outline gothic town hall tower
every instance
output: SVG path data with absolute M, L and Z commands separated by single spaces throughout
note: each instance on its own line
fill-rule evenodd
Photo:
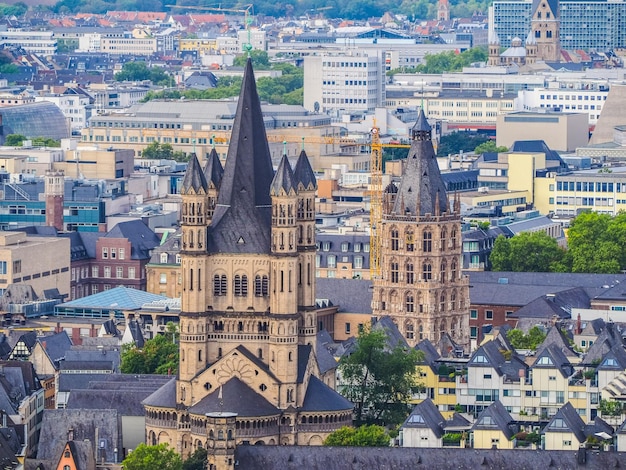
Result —
M 390 316 L 411 347 L 425 338 L 436 344 L 446 332 L 453 341 L 467 349 L 469 345 L 469 280 L 461 272 L 462 262 L 460 200 L 456 197 L 451 205 L 439 170 L 431 138 L 431 128 L 422 109 L 411 132 L 412 141 L 399 187 L 392 183 L 384 190 L 382 217 L 381 277 L 374 280 L 373 312 L 376 317 Z
M 351 423 L 353 405 L 334 391 L 334 361 L 325 348 L 316 348 L 317 329 L 314 268 L 316 244 L 315 237 L 315 200 L 316 180 L 306 155 L 303 150 L 293 168 L 285 155 L 275 173 L 272 166 L 262 113 L 251 64 L 248 60 L 238 104 L 227 157 L 224 169 L 213 150 L 203 169 L 196 157 L 192 155 L 182 186 L 182 236 L 181 267 L 183 275 L 182 309 L 180 316 L 180 363 L 178 377 L 145 399 L 147 444 L 167 443 L 185 458 L 199 447 L 229 451 L 231 443 L 320 445 L 330 432 Z M 226 428 L 214 429 L 221 415 L 233 421 Z

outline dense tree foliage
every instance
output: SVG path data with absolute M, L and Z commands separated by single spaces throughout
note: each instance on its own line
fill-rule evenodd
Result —
M 384 427 L 376 425 L 364 425 L 354 428 L 345 426 L 330 434 L 326 439 L 324 443 L 325 446 L 345 446 L 368 447 L 382 447 L 389 446 L 390 438 Z
M 122 350 L 121 359 L 121 372 L 125 373 L 140 374 L 176 374 L 178 369 L 179 361 L 179 351 L 175 339 L 171 330 L 164 335 L 157 335 L 155 338 L 145 341 L 143 348 L 138 348 L 133 344 L 124 346 Z
M 29 138 L 21 134 L 8 134 L 5 138 L 4 145 L 17 147 L 18 146 L 22 146 L 24 141 L 29 140 L 31 141 L 33 146 L 38 147 L 60 147 L 60 141 L 45 137 L 37 137 Z
M 535 326 L 530 329 L 528 333 L 524 334 L 522 330 L 518 329 L 512 329 L 507 333 L 507 337 L 511 344 L 516 349 L 526 349 L 535 350 L 544 340 L 546 336 L 542 329 L 537 326 Z
M 123 66 L 121 71 L 115 74 L 115 81 L 137 81 L 150 80 L 153 84 L 165 85 L 169 84 L 171 80 L 162 68 L 158 67 L 148 67 L 145 61 L 134 61 L 130 62 L 126 62 Z
M 162 444 L 151 446 L 141 443 L 125 458 L 122 463 L 124 470 L 182 470 L 183 466 L 180 456 L 166 444 Z
M 395 2 L 391 0 L 376 1 L 372 0 L 351 1 L 345 0 L 330 0 L 322 4 L 317 0 L 283 0 L 278 2 L 269 0 L 258 0 L 254 5 L 254 15 L 261 14 L 278 18 L 293 17 L 323 13 L 327 17 L 354 19 L 364 19 L 380 17 L 387 11 L 398 14 L 406 15 L 412 21 L 436 18 L 436 3 L 425 0 Z M 169 3 L 161 0 L 59 0 L 53 7 L 53 11 L 60 13 L 74 13 L 78 12 L 101 13 L 111 10 L 170 11 Z M 473 0 L 466 1 L 456 0 L 450 0 L 451 17 L 466 17 L 477 11 L 486 12 L 489 2 Z M 216 3 L 212 3 L 202 0 L 195 5 L 214 7 Z M 221 5 L 225 8 L 238 8 L 234 3 Z M 318 11 L 318 7 L 333 7 L 328 10 Z
M 626 267 L 626 222 L 626 213 L 621 213 L 614 217 L 606 214 L 601 214 L 594 212 L 584 212 L 576 217 L 572 222 L 568 231 L 568 255 L 571 266 L 571 272 L 586 273 L 618 273 Z
M 142 151 L 141 157 L 148 159 L 162 159 L 173 160 L 181 162 L 188 161 L 190 157 L 179 151 L 174 151 L 172 145 L 168 143 L 161 144 L 156 141 L 154 141 L 146 146 Z
M 255 70 L 265 70 L 270 68 L 269 56 L 267 52 L 256 49 L 252 49 L 249 54 L 247 53 L 241 54 L 236 57 L 233 62 L 233 65 L 239 67 L 245 67 L 248 57 L 252 60 L 252 64 Z
M 207 462 L 207 450 L 200 447 L 190 455 L 188 459 L 184 461 L 182 466 L 182 470 L 205 470 Z
M 538 232 L 523 232 L 511 238 L 507 238 L 501 235 L 496 240 L 489 259 L 493 271 L 533 272 L 560 272 L 567 271 L 564 261 L 567 252 L 558 246 L 557 241 L 544 232 Z
M 489 140 L 479 145 L 474 149 L 474 153 L 480 155 L 484 153 L 494 153 L 507 152 L 509 149 L 505 146 L 497 146 L 495 140 Z
M 451 154 L 457 154 L 461 152 L 471 152 L 480 145 L 491 140 L 486 136 L 487 135 L 467 132 L 455 132 L 441 136 L 437 149 L 437 156 L 447 156 Z
M 416 367 L 421 357 L 415 349 L 406 349 L 400 345 L 390 345 L 386 332 L 379 330 L 365 329 L 358 336 L 355 350 L 349 355 L 343 357 L 339 365 L 344 385 L 341 390 L 342 394 L 355 404 L 355 420 L 358 425 L 367 424 L 380 424 L 393 427 L 401 424 L 410 411 L 409 399 L 421 388 L 416 379 Z
M 257 78 L 257 89 L 260 99 L 275 104 L 284 104 L 303 105 L 303 69 L 287 63 L 279 64 L 272 64 L 271 69 L 281 71 L 282 75 L 274 78 L 266 77 Z M 155 99 L 221 99 L 239 96 L 242 81 L 241 77 L 234 77 L 225 76 L 219 78 L 216 88 L 212 88 L 205 90 L 167 90 L 159 92 L 148 92 L 143 101 Z M 255 59 L 260 64 L 269 64 L 269 60 L 266 52 L 261 51 L 252 55 L 253 63 Z M 235 59 L 242 67 L 247 59 L 247 54 L 242 54 Z
M 459 71 L 473 63 L 482 62 L 486 62 L 488 55 L 486 49 L 482 47 L 475 47 L 459 53 L 454 51 L 447 51 L 435 54 L 427 54 L 424 58 L 424 63 L 410 69 L 395 69 L 387 73 L 390 75 L 400 72 L 412 72 L 434 74 L 438 74 L 446 72 L 455 72 Z
M 17 2 L 12 4 L 0 3 L 0 16 L 14 16 L 18 17 L 23 15 L 28 10 L 28 6 L 23 2 Z

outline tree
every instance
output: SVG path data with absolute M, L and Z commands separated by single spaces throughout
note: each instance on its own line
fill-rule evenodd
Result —
M 626 213 L 621 213 L 614 217 L 606 214 L 600 214 L 596 212 L 585 212 L 578 215 L 572 222 L 568 231 L 568 249 L 571 259 L 571 271 L 583 273 L 619 273 L 626 265 L 626 247 L 623 241 L 626 234 Z
M 543 232 L 523 232 L 509 239 L 501 235 L 495 241 L 489 260 L 493 271 L 536 272 L 555 272 L 564 270 L 562 263 L 565 256 L 565 250 L 559 247 L 555 239 Z
M 505 146 L 497 146 L 494 140 L 489 140 L 479 145 L 474 149 L 474 153 L 480 155 L 484 153 L 494 153 L 507 152 L 508 148 Z
M 141 443 L 124 460 L 122 463 L 124 470 L 152 470 L 156 469 L 163 470 L 182 470 L 183 466 L 180 456 L 173 450 L 168 447 L 167 444 L 162 444 L 151 446 Z
M 19 134 L 9 134 L 5 137 L 5 141 L 4 145 L 9 146 L 21 146 L 23 142 L 23 141 L 27 139 L 25 135 Z
M 545 339 L 546 335 L 540 327 L 535 326 L 530 329 L 528 333 L 524 334 L 522 330 L 518 329 L 512 329 L 507 333 L 507 337 L 511 344 L 516 349 L 526 349 L 535 350 Z
M 244 67 L 249 56 L 252 61 L 252 64 L 255 70 L 259 70 L 266 69 L 270 68 L 269 57 L 268 53 L 265 51 L 257 49 L 252 49 L 249 54 L 247 53 L 241 54 L 235 57 L 233 61 L 233 66 Z
M 207 450 L 200 447 L 190 455 L 188 459 L 184 461 L 182 466 L 182 470 L 205 470 L 207 461 Z
M 167 85 L 170 79 L 163 69 L 159 67 L 155 67 L 149 68 L 145 61 L 135 61 L 131 62 L 127 62 L 123 65 L 122 70 L 115 75 L 115 81 L 138 81 L 149 80 L 156 84 Z
M 168 143 L 161 144 L 157 141 L 153 141 L 153 142 L 146 146 L 142 152 L 142 158 L 153 159 L 160 159 L 173 160 L 181 162 L 188 161 L 189 157 L 182 152 L 178 151 L 174 151 L 172 145 Z
M 354 428 L 345 426 L 330 434 L 324 442 L 324 446 L 347 446 L 370 447 L 384 447 L 389 446 L 390 437 L 383 426 L 373 425 L 365 425 Z
M 440 139 L 437 151 L 437 156 L 446 156 L 450 154 L 457 154 L 461 152 L 471 152 L 481 144 L 490 140 L 488 137 L 482 134 L 475 134 L 467 132 L 454 132 L 443 136 Z
M 145 341 L 143 348 L 139 348 L 133 344 L 123 346 L 121 357 L 121 365 L 120 369 L 124 373 L 139 374 L 174 374 L 178 371 L 179 357 L 178 346 L 171 336 L 163 335 L 158 335 L 152 339 Z
M 386 332 L 381 330 L 364 329 L 357 338 L 355 350 L 348 356 L 344 356 L 339 364 L 339 368 L 344 384 L 341 392 L 355 404 L 355 420 L 357 425 L 377 423 L 393 427 L 402 423 L 410 411 L 409 401 L 420 388 L 415 373 L 420 356 L 415 349 L 407 349 L 400 344 L 389 344 L 390 340 Z

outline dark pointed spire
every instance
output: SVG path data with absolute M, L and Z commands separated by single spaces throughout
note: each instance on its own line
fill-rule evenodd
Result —
M 445 185 L 441 176 L 431 138 L 431 128 L 423 111 L 421 109 L 416 123 L 411 130 L 413 138 L 406 162 L 402 178 L 393 210 L 399 214 L 422 216 L 428 214 L 443 213 L 447 211 L 448 201 Z
M 294 175 L 297 186 L 298 184 L 298 189 L 311 190 L 317 189 L 317 185 L 316 178 L 311 166 L 306 152 L 302 149 L 295 166 Z
M 195 153 L 192 153 L 190 158 L 182 184 L 181 190 L 181 194 L 187 194 L 192 190 L 197 194 L 201 192 L 201 189 L 206 195 L 208 188 L 208 184 Z
M 249 58 L 246 66 L 231 135 L 231 139 L 212 225 L 209 243 L 209 250 L 224 253 L 270 253 L 271 217 L 271 199 L 269 191 L 274 175 L 260 102 L 257 91 L 251 62 Z
M 296 183 L 292 169 L 287 157 L 284 153 L 283 156 L 278 167 L 271 185 L 270 192 L 270 196 L 279 196 L 282 189 L 287 195 L 296 191 Z
M 209 186 L 213 186 L 215 188 L 219 188 L 223 176 L 224 170 L 220 161 L 217 153 L 214 147 L 210 153 L 203 170 L 206 179 Z

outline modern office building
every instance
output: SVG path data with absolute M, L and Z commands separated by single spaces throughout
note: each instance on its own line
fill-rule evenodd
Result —
M 626 47 L 626 3 L 603 0 L 599 1 L 580 0 L 576 1 L 560 0 L 558 4 L 560 23 L 559 36 L 561 49 L 597 51 L 601 52 Z M 514 38 L 525 38 L 531 30 L 533 10 L 533 0 L 494 0 L 493 5 L 493 12 L 494 26 L 503 47 L 509 47 Z
M 320 55 L 304 56 L 304 106 L 307 110 L 316 112 L 342 114 L 373 112 L 376 108 L 384 105 L 385 93 L 385 70 L 383 62 L 383 57 L 380 51 L 363 51 L 351 53 L 327 53 Z

